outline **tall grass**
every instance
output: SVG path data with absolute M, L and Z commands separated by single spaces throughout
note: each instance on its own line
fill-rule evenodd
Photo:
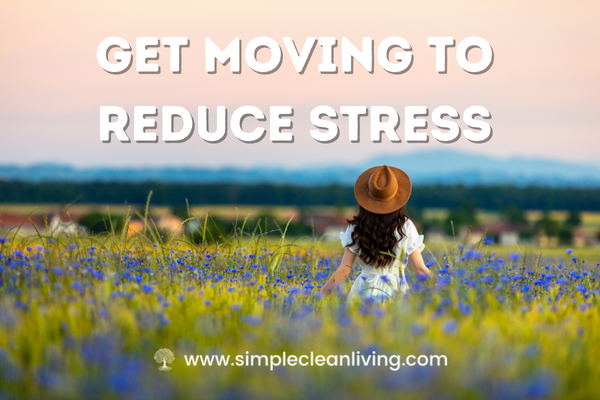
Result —
M 384 303 L 345 304 L 344 296 L 360 271 L 354 270 L 349 280 L 328 298 L 320 298 L 318 290 L 339 263 L 343 248 L 331 251 L 318 238 L 287 238 L 285 226 L 277 227 L 278 239 L 266 229 L 266 220 L 249 230 L 246 219 L 236 219 L 230 236 L 222 232 L 211 238 L 211 216 L 188 216 L 199 220 L 200 244 L 159 231 L 145 207 L 143 232 L 132 235 L 112 229 L 104 235 L 59 234 L 48 229 L 28 238 L 18 234 L 18 227 L 0 235 L 0 250 L 0 398 L 86 399 L 125 398 L 145 399 L 188 398 L 432 398 L 482 399 L 551 398 L 590 399 L 600 390 L 600 367 L 593 356 L 600 353 L 600 315 L 598 305 L 598 263 L 565 253 L 561 260 L 536 251 L 498 250 L 497 246 L 479 244 L 472 248 L 459 243 L 425 250 L 424 255 L 435 278 L 419 283 L 409 274 L 411 289 L 406 296 Z M 362 354 L 413 355 L 446 355 L 449 366 L 402 366 L 397 372 L 386 366 L 278 366 L 272 371 L 267 366 L 187 366 L 183 355 L 262 355 L 303 354 L 342 355 L 358 351 Z M 163 347 L 176 354 L 170 372 L 160 372 L 152 356 Z M 123 227 L 131 216 L 125 214 Z

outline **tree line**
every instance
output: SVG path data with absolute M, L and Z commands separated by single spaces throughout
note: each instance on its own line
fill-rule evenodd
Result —
M 122 204 L 145 204 L 149 191 L 153 190 L 152 203 L 158 205 L 184 205 L 186 200 L 193 204 L 284 205 L 309 206 L 323 205 L 336 206 L 356 205 L 352 187 L 334 184 L 322 186 L 282 185 L 269 184 L 203 183 L 198 184 L 150 182 L 138 183 L 106 182 L 42 182 L 0 181 L 0 203 L 69 203 L 75 200 L 80 203 Z M 562 188 L 538 187 L 441 185 L 414 186 L 408 206 L 419 208 L 457 208 L 468 202 L 479 209 L 502 210 L 510 205 L 522 209 L 596 211 L 600 209 L 600 188 Z

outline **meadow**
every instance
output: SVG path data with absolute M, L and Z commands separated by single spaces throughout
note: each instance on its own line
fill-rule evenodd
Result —
M 205 240 L 198 244 L 157 231 L 146 210 L 144 231 L 134 235 L 112 230 L 108 234 L 85 236 L 58 234 L 48 230 L 24 237 L 17 226 L 0 234 L 0 399 L 185 399 L 189 398 L 262 399 L 344 398 L 473 399 L 591 399 L 600 391 L 600 366 L 594 357 L 600 353 L 600 324 L 597 249 L 535 248 L 501 247 L 483 240 L 469 247 L 462 238 L 426 247 L 423 254 L 434 278 L 421 282 L 409 273 L 410 293 L 383 303 L 346 304 L 344 297 L 359 272 L 355 267 L 349 281 L 325 299 L 317 291 L 339 263 L 343 250 L 340 244 L 314 237 L 289 238 L 283 225 L 275 237 L 257 225 L 250 231 L 243 220 L 237 221 L 232 234 L 209 239 L 206 235 L 209 218 L 202 220 L 198 229 Z M 284 355 L 291 355 L 376 355 L 425 356 L 445 356 L 448 365 L 382 366 L 265 366 L 187 366 L 185 355 L 242 355 Z M 161 371 L 154 353 L 166 347 L 175 355 L 169 371 Z

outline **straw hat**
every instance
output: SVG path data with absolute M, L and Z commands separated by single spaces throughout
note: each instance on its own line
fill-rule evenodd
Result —
M 407 202 L 411 193 L 411 182 L 407 174 L 403 171 L 397 168 L 384 165 L 370 168 L 361 174 L 356 181 L 354 189 L 355 197 L 360 206 L 369 211 L 376 214 L 388 214 L 396 211 L 403 207 Z

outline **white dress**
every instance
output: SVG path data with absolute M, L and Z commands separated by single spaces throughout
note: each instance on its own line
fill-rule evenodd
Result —
M 407 219 L 402 228 L 405 235 L 402 239 L 398 241 L 394 248 L 394 253 L 397 257 L 392 264 L 382 268 L 375 268 L 367 264 L 359 257 L 357 259 L 358 264 L 362 271 L 355 281 L 349 293 L 347 301 L 362 300 L 370 298 L 380 302 L 393 297 L 399 293 L 404 294 L 408 290 L 408 286 L 404 272 L 408 255 L 418 249 L 422 251 L 425 246 L 423 243 L 424 236 L 418 234 L 416 228 L 410 219 Z M 343 246 L 347 247 L 352 241 L 351 235 L 354 229 L 354 225 L 349 225 L 345 232 L 340 232 L 340 238 Z M 360 252 L 360 247 L 356 244 L 348 248 L 358 256 Z M 396 230 L 395 235 L 397 239 L 401 238 L 399 234 Z

